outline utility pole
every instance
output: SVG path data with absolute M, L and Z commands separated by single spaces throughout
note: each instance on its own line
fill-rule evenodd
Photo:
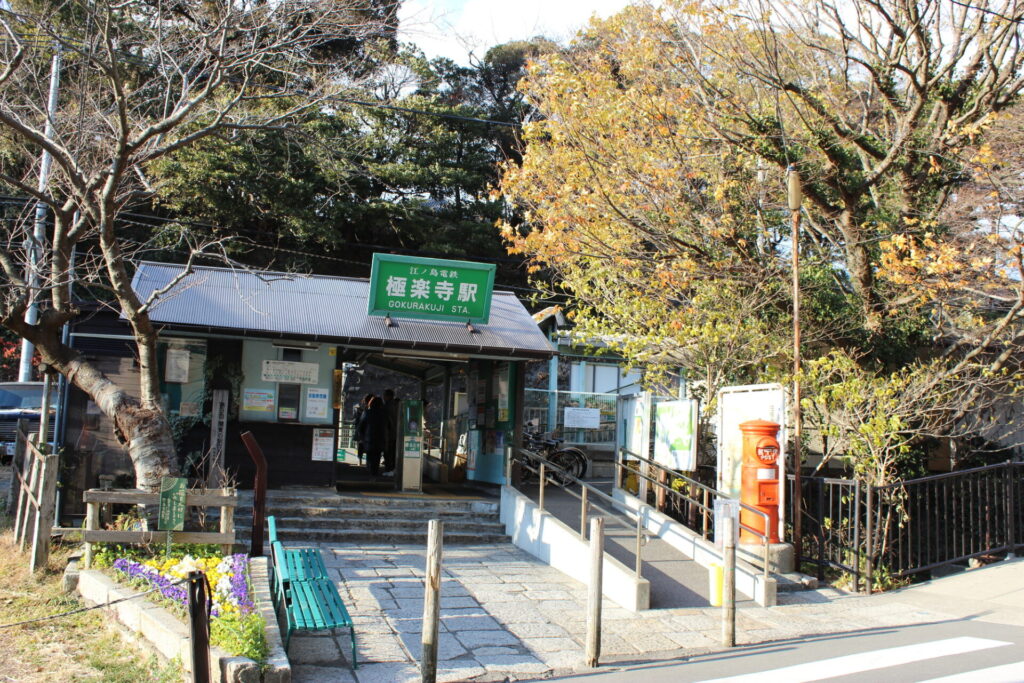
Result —
M 800 380 L 801 362 L 800 288 L 799 283 L 799 242 L 802 196 L 802 189 L 800 177 L 794 165 L 790 165 L 787 174 L 788 207 L 791 212 L 792 229 L 791 234 L 793 318 L 793 420 L 794 424 L 793 443 L 793 465 L 794 481 L 793 504 L 793 539 L 796 564 L 798 569 L 802 552 L 802 495 L 801 472 L 802 430 L 801 421 L 801 384 Z
M 30 265 L 26 280 L 28 284 L 30 303 L 25 315 L 25 322 L 34 326 L 39 320 L 39 305 L 37 299 L 41 284 L 40 271 L 46 237 L 46 221 L 48 209 L 45 203 L 38 201 L 36 209 L 34 228 L 32 239 L 28 243 L 28 248 Z M 60 47 L 58 43 L 52 60 L 46 122 L 44 132 L 46 139 L 52 140 L 55 134 L 55 118 L 57 113 L 59 84 L 62 56 Z M 32 360 L 34 353 L 34 344 L 23 338 L 22 343 L 18 380 L 23 382 L 32 380 Z M 43 194 L 47 188 L 53 158 L 45 147 L 42 153 L 39 180 L 37 188 Z

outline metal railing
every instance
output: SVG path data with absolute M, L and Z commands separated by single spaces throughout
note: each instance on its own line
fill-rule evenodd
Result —
M 866 555 L 864 549 L 866 512 L 865 489 L 859 480 L 804 476 L 801 480 L 803 510 L 801 524 L 803 539 L 803 554 L 799 561 L 815 564 L 818 581 L 825 580 L 825 571 L 830 568 L 852 576 L 855 592 L 860 589 Z M 788 475 L 787 481 L 786 501 L 794 501 L 794 475 Z M 791 529 L 793 516 L 787 515 Z
M 762 548 L 763 575 L 767 579 L 770 573 L 770 516 L 763 511 L 734 499 L 715 489 L 620 446 L 616 466 L 616 486 L 625 490 L 627 473 L 652 485 L 655 501 L 652 507 L 666 514 L 706 539 L 710 539 L 713 532 L 714 501 L 718 499 L 735 501 L 742 511 L 761 518 L 764 531 L 743 523 L 740 515 L 739 528 L 757 537 Z M 631 458 L 639 464 L 635 469 L 629 467 L 626 458 Z M 644 472 L 642 465 L 649 471 L 656 470 L 656 477 Z M 682 482 L 679 490 L 669 482 Z M 651 504 L 649 500 L 643 500 L 647 504 Z
M 798 559 L 818 565 L 819 576 L 829 567 L 852 575 L 857 590 L 863 577 L 866 590 L 870 591 L 882 572 L 892 576 L 905 577 L 984 555 L 1014 554 L 1022 544 L 1021 531 L 1024 527 L 1024 462 L 1007 462 L 972 469 L 930 476 L 882 486 L 872 486 L 851 480 L 804 477 L 802 484 L 804 548 L 812 550 Z
M 518 447 L 511 447 L 513 457 L 508 459 L 507 481 L 513 482 L 512 466 L 515 463 L 538 476 L 538 507 L 542 512 L 545 508 L 545 496 L 547 484 L 552 484 L 565 490 L 573 496 L 578 495 L 570 487 L 580 486 L 580 525 L 578 533 L 582 540 L 587 541 L 587 528 L 590 509 L 594 505 L 591 496 L 611 504 L 611 509 L 601 508 L 602 512 L 617 518 L 629 519 L 627 515 L 614 509 L 619 504 L 615 499 L 594 486 L 575 477 L 537 453 Z M 628 528 L 632 527 L 635 534 L 635 574 L 638 579 L 642 578 L 642 547 L 645 542 L 643 516 L 638 509 L 635 524 L 623 524 Z

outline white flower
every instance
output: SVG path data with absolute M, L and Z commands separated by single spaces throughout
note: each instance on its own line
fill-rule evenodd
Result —
M 195 560 L 191 555 L 186 555 L 180 562 L 171 569 L 173 574 L 184 577 L 190 573 L 196 571 L 201 571 Z

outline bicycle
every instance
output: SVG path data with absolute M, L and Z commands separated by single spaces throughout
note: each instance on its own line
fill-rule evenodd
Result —
M 549 471 L 550 476 L 558 483 L 563 486 L 571 485 L 572 481 L 569 476 L 579 479 L 583 478 L 587 472 L 589 461 L 585 453 L 580 449 L 572 446 L 560 448 L 565 439 L 546 438 L 539 433 L 523 432 L 524 448 L 544 458 L 558 469 Z M 536 475 L 530 468 L 524 468 L 524 479 L 528 481 L 533 479 Z M 537 463 L 527 463 L 532 467 L 536 467 Z

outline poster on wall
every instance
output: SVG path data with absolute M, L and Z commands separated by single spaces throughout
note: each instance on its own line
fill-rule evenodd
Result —
M 466 465 L 467 473 L 475 471 L 477 463 L 477 459 L 480 452 L 481 442 L 481 432 L 478 430 L 472 430 L 468 432 L 466 455 L 467 456 Z
M 306 405 L 305 416 L 309 419 L 327 419 L 329 414 L 329 392 L 327 388 L 313 387 L 306 388 Z
M 313 429 L 312 454 L 312 460 L 330 462 L 334 460 L 335 442 L 335 431 L 332 429 Z
M 268 360 L 263 360 L 261 370 L 261 382 L 274 382 L 296 384 L 318 384 L 318 377 L 319 365 L 315 363 L 305 363 L 288 361 Z
M 166 353 L 165 372 L 164 381 L 170 383 L 188 383 L 189 379 L 190 352 L 188 349 L 176 348 L 168 348 Z
M 263 389 L 244 389 L 243 393 L 242 410 L 254 412 L 273 412 L 275 401 L 275 391 Z
M 652 396 L 648 391 L 637 394 L 633 402 L 633 415 L 629 417 L 631 424 L 627 449 L 640 457 L 648 458 L 650 453 L 650 444 Z M 646 500 L 647 495 L 648 483 L 646 478 L 640 477 L 638 481 L 638 495 L 641 500 Z
M 509 380 L 510 366 L 506 363 L 502 363 L 497 370 L 497 377 L 496 386 L 498 406 L 498 414 L 497 418 L 498 422 L 507 422 L 509 419 L 509 403 L 510 399 L 509 392 Z
M 642 392 L 636 395 L 633 405 L 634 410 L 631 419 L 631 426 L 629 442 L 627 446 L 628 450 L 642 457 L 647 457 L 649 452 L 650 434 L 651 393 L 647 392 Z
M 655 405 L 655 431 L 654 460 L 661 465 L 679 471 L 692 471 L 696 469 L 696 434 L 698 401 L 690 400 L 665 401 Z
M 596 429 L 600 428 L 600 409 L 594 408 L 564 407 L 563 424 L 565 428 Z

